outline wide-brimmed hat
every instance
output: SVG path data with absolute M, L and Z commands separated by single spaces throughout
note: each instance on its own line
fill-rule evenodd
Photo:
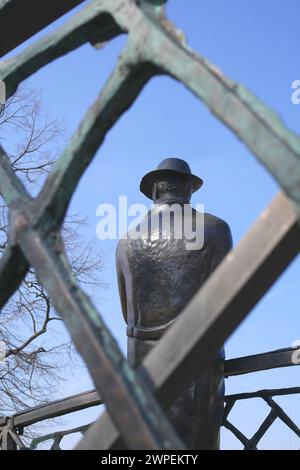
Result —
M 184 178 L 188 179 L 192 184 L 192 192 L 196 191 L 203 185 L 203 180 L 197 176 L 192 173 L 190 168 L 187 162 L 181 159 L 177 158 L 166 158 L 158 165 L 157 169 L 146 174 L 142 179 L 140 184 L 140 188 L 141 192 L 147 196 L 148 198 L 152 199 L 153 184 L 160 179 L 165 176 L 170 176 L 179 175 Z

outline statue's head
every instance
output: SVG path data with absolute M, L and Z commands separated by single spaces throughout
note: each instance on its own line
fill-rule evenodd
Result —
M 202 179 L 192 174 L 190 167 L 184 160 L 177 158 L 169 158 L 164 160 L 158 165 L 157 169 L 145 175 L 141 180 L 140 191 L 155 202 L 164 201 L 164 202 L 178 200 L 178 201 L 189 202 L 191 195 L 201 187 L 203 183 Z

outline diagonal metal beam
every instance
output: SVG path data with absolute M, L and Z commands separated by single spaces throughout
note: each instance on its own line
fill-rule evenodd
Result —
M 297 212 L 289 200 L 283 193 L 279 193 L 266 210 L 262 212 L 259 218 L 239 244 L 225 259 L 187 306 L 180 316 L 174 330 L 170 329 L 154 351 L 145 360 L 145 365 L 152 376 L 155 371 L 155 376 L 160 378 L 155 381 L 155 385 L 160 387 L 160 397 L 169 401 L 168 395 L 172 384 L 176 385 L 178 381 L 178 375 L 187 376 L 186 384 L 193 375 L 187 370 L 192 358 L 196 359 L 196 367 L 205 366 L 208 357 L 212 357 L 227 339 L 233 331 L 262 297 L 299 252 L 300 248 L 300 226 Z M 180 361 L 180 369 L 177 367 Z
M 225 428 L 226 428 L 233 433 L 238 440 L 243 444 L 245 449 L 248 448 L 249 444 L 249 439 L 235 426 L 229 421 L 226 419 L 223 424 Z
M 52 218 L 59 223 L 63 220 L 66 210 L 80 178 L 92 160 L 97 150 L 102 143 L 107 133 L 119 118 L 132 104 L 146 83 L 157 71 L 154 67 L 148 64 L 140 64 L 138 60 L 139 50 L 130 41 L 123 51 L 121 58 L 103 90 L 93 105 L 87 112 L 65 151 L 55 165 L 39 195 L 34 202 L 36 214 L 42 214 L 46 211 L 51 214 Z
M 17 289 L 28 272 L 29 266 L 27 261 L 19 247 L 17 246 L 12 247 L 8 246 L 6 250 L 0 259 L 0 311 L 6 303 L 14 293 Z
M 300 438 L 300 430 L 298 426 L 294 423 L 284 411 L 270 396 L 264 398 L 265 400 L 268 404 L 276 413 L 279 419 L 287 426 Z
M 28 261 L 34 268 L 39 282 L 44 286 L 52 300 L 56 311 L 61 315 L 69 331 L 77 349 L 85 361 L 97 389 L 103 398 L 113 420 L 120 432 L 129 449 L 183 449 L 184 447 L 170 425 L 144 381 L 129 365 L 100 316 L 88 297 L 77 285 L 64 254 L 61 240 L 53 234 L 46 235 L 38 230 L 29 228 L 19 234 L 19 243 Z
M 79 4 L 83 2 L 83 0 L 21 0 L 0 0 L 0 22 L 1 26 L 0 33 L 0 57 L 7 53 L 46 26 Z
M 139 25 L 144 17 L 142 11 L 130 0 L 94 0 L 88 6 L 72 17 L 64 24 L 56 30 L 27 48 L 23 52 L 7 61 L 0 63 L 0 79 L 4 80 L 6 84 L 6 90 L 8 98 L 15 91 L 18 84 L 45 65 L 66 53 L 71 51 L 88 41 L 94 44 L 100 43 L 116 36 L 124 32 L 133 31 L 131 38 L 135 37 L 137 43 L 139 40 Z M 143 48 L 143 41 L 140 39 L 140 47 Z
M 12 441 L 14 441 L 16 448 L 20 449 L 18 450 L 25 449 L 26 449 L 26 447 L 25 445 L 18 434 L 16 434 L 11 428 L 8 432 Z
M 124 32 L 115 21 L 112 15 L 108 13 L 109 9 L 105 7 L 105 2 L 94 1 L 75 15 L 73 16 L 61 26 L 41 39 L 35 42 L 18 55 L 6 61 L 0 63 L 0 79 L 5 80 L 7 97 L 8 99 L 16 90 L 18 84 L 47 64 L 88 42 L 103 42 L 111 39 Z
M 273 283 L 300 251 L 300 228 L 297 211 L 284 194 L 279 193 L 238 246 L 226 257 L 183 311 L 178 319 L 158 344 L 145 359 L 140 372 L 150 378 L 154 393 L 163 407 L 170 405 L 183 389 L 207 364 L 207 359 L 213 357 L 221 346 Z M 88 431 L 78 447 L 80 449 L 102 449 L 120 446 L 119 434 L 112 424 L 108 415 L 104 413 Z
M 18 246 L 14 244 L 14 240 L 10 240 L 5 252 L 0 259 L 0 309 L 3 307 L 19 286 L 26 274 L 29 268 L 29 266 L 22 252 Z M 20 203 L 29 202 L 31 198 L 30 197 L 20 180 L 16 175 L 11 166 L 10 161 L 0 144 L 0 193 L 6 203 L 9 207 Z
M 14 203 L 28 201 L 31 199 L 30 196 L 23 185 L 20 179 L 16 175 L 13 169 L 9 159 L 4 150 L 0 144 L 0 194 L 8 206 Z
M 183 44 L 178 42 L 163 28 L 158 28 L 157 23 L 153 22 L 151 28 L 148 24 L 148 31 L 147 42 L 143 51 L 143 57 L 145 61 L 151 61 L 174 78 L 187 86 L 196 96 L 202 100 L 209 110 L 239 137 L 276 179 L 280 185 L 297 205 L 300 213 L 300 137 L 287 129 L 277 115 L 260 101 L 246 88 L 224 76 L 218 68 Z
M 15 441 L 11 435 L 8 428 L 4 429 L 3 429 L 0 438 L 1 436 L 1 450 L 16 450 L 17 448 L 16 442 Z
M 271 410 L 262 423 L 259 428 L 248 442 L 247 449 L 253 450 L 257 450 L 257 445 L 261 439 L 265 434 L 274 422 L 277 419 L 278 415 L 274 408 L 271 408 Z

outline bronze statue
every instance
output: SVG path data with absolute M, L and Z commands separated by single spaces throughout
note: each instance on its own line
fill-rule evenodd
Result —
M 133 233 L 129 232 L 125 237 L 120 240 L 117 249 L 117 266 L 118 282 L 123 314 L 127 325 L 128 347 L 128 360 L 134 366 L 138 365 L 166 331 L 232 246 L 231 230 L 225 221 L 206 213 L 202 217 L 205 226 L 197 227 L 198 212 L 190 206 L 191 195 L 202 186 L 203 181 L 192 173 L 187 163 L 180 159 L 173 158 L 165 160 L 153 171 L 145 175 L 141 182 L 140 189 L 146 196 L 154 201 L 154 205 Z M 222 421 L 224 394 L 224 377 L 223 370 L 224 354 L 222 349 L 214 360 L 208 359 L 206 371 L 200 373 L 191 384 L 187 384 L 186 392 L 176 400 L 170 409 L 168 415 L 178 434 L 185 443 L 188 449 L 217 449 L 219 445 L 219 431 Z M 182 228 L 184 223 L 190 222 L 194 229 L 203 231 L 203 243 L 196 249 L 186 249 L 190 241 L 183 232 L 181 237 L 175 236 L 176 228 L 176 217 L 180 219 L 179 215 L 175 212 L 172 218 L 170 209 L 174 204 L 181 209 L 181 219 L 177 225 Z M 168 215 L 172 220 L 169 227 L 163 227 L 157 222 L 164 214 Z M 185 212 L 186 206 L 191 211 Z

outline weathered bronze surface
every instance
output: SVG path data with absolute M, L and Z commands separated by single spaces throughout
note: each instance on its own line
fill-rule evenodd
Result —
M 148 213 L 138 227 L 139 238 L 133 237 L 131 232 L 121 239 L 117 248 L 117 263 L 118 279 L 122 308 L 127 327 L 128 343 L 128 361 L 135 366 L 139 364 L 172 324 L 190 300 L 227 253 L 233 247 L 230 229 L 224 221 L 209 214 L 197 219 L 197 210 L 185 211 L 190 202 L 191 194 L 201 186 L 202 181 L 190 173 L 188 165 L 180 159 L 167 159 L 159 165 L 158 170 L 147 175 L 142 179 L 141 190 L 149 197 L 153 197 L 155 205 Z M 168 414 L 178 433 L 189 449 L 217 449 L 219 429 L 222 420 L 224 387 L 223 380 L 223 351 L 219 351 L 217 358 L 212 362 L 208 357 L 206 370 L 198 373 L 191 384 L 186 384 L 186 392 L 174 402 Z M 176 239 L 176 224 L 182 228 L 189 223 L 195 232 L 204 230 L 204 241 L 198 249 L 189 249 L 191 242 L 184 230 L 177 234 L 181 238 Z M 159 217 L 165 217 L 170 226 L 160 223 Z M 175 203 L 180 212 L 170 213 Z

